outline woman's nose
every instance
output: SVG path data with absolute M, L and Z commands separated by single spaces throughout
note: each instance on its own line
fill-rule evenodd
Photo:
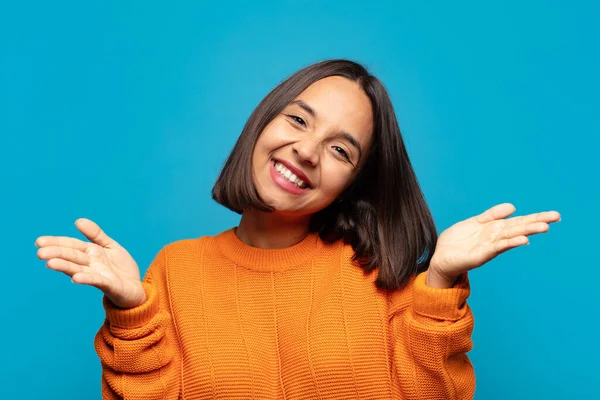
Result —
M 306 163 L 312 166 L 318 165 L 319 159 L 319 145 L 315 139 L 309 138 L 304 138 L 306 139 L 300 140 L 293 144 L 293 149 L 296 154 L 301 162 Z

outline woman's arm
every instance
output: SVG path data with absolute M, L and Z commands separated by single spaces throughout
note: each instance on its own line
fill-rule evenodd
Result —
M 471 310 L 466 301 L 470 293 L 470 286 L 466 273 L 460 277 L 453 288 L 441 289 L 426 286 L 426 271 L 416 277 L 405 290 L 412 295 L 404 296 L 403 304 L 391 313 L 389 320 L 393 334 L 393 367 L 403 399 L 473 399 L 476 381 L 473 367 L 466 353 L 472 349 L 473 345 L 471 338 L 474 322 Z
M 180 352 L 173 320 L 170 313 L 166 280 L 166 248 L 162 248 L 148 270 L 142 284 L 146 293 L 147 299 L 145 303 L 137 307 L 129 309 L 119 309 L 104 296 L 103 303 L 106 313 L 106 319 L 95 338 L 95 348 L 102 365 L 102 399 L 178 399 L 180 392 Z

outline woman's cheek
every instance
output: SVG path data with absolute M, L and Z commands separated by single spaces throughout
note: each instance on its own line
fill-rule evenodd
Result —
M 280 142 L 285 140 L 289 135 L 289 125 L 285 121 L 279 120 L 275 120 L 269 127 L 269 136 L 272 141 L 276 141 Z
M 323 158 L 324 162 L 322 163 L 321 170 L 322 171 L 321 180 L 323 187 L 330 196 L 337 198 L 339 195 L 350 182 L 352 177 L 344 168 L 340 168 L 339 161 Z

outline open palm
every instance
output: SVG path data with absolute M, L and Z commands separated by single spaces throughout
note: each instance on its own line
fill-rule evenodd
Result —
M 115 241 L 105 234 L 99 226 L 89 219 L 81 218 L 76 221 L 76 227 L 92 242 L 86 242 L 75 238 L 54 236 L 42 236 L 36 239 L 36 244 L 39 248 L 38 257 L 47 261 L 48 268 L 62 272 L 71 277 L 73 282 L 93 286 L 103 291 L 108 298 L 117 306 L 123 308 L 131 308 L 142 304 L 146 299 L 144 290 L 141 284 L 139 266 L 127 251 Z
M 430 265 L 439 275 L 450 278 L 456 277 L 465 272 L 481 266 L 498 255 L 508 250 L 529 243 L 528 236 L 539 233 L 548 231 L 550 223 L 560 221 L 560 214 L 555 211 L 544 212 L 504 219 L 515 212 L 515 207 L 509 203 L 504 203 L 495 206 L 478 215 L 457 223 L 440 234 Z

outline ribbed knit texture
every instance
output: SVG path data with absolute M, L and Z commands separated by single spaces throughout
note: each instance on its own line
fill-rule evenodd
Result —
M 352 259 L 353 249 L 340 241 L 333 244 L 323 243 L 316 234 L 311 234 L 294 246 L 282 249 L 262 249 L 245 245 L 231 229 L 215 236 L 177 241 L 166 246 L 161 250 L 146 273 L 143 283 L 148 299 L 144 304 L 129 310 L 118 309 L 104 296 L 106 319 L 95 338 L 95 347 L 102 363 L 102 395 L 107 399 L 472 399 L 475 388 L 475 374 L 466 353 L 473 348 L 471 338 L 474 322 L 470 308 L 466 302 L 470 292 L 468 277 L 465 273 L 452 289 L 434 289 L 425 284 L 426 273 L 418 274 L 404 289 L 391 292 L 375 288 L 376 271 L 366 274 Z

